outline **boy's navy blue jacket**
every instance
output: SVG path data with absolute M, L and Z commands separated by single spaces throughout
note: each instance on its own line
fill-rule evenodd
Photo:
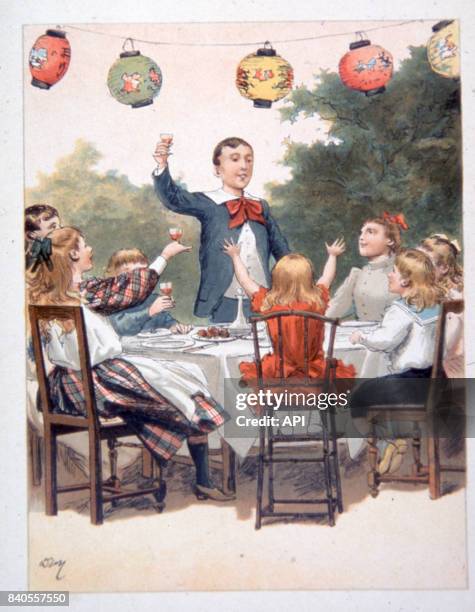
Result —
M 115 331 L 121 336 L 131 336 L 143 331 L 153 331 L 159 328 L 169 328 L 177 322 L 167 310 L 151 317 L 148 312 L 149 308 L 158 296 L 156 293 L 152 293 L 141 303 L 137 305 L 115 313 L 111 314 L 109 318 Z
M 201 272 L 200 283 L 194 309 L 195 316 L 208 317 L 214 309 L 218 307 L 233 278 L 234 272 L 232 261 L 222 250 L 223 240 L 232 238 L 237 243 L 242 227 L 228 229 L 230 216 L 226 206 L 217 204 L 202 192 L 190 193 L 175 184 L 167 167 L 159 174 L 154 174 L 154 186 L 157 196 L 168 209 L 178 213 L 196 217 L 201 222 L 201 237 L 199 257 Z M 260 200 L 266 225 L 253 221 L 248 221 L 256 239 L 257 250 L 269 285 L 270 281 L 269 260 L 271 255 L 277 260 L 290 252 L 289 246 L 278 225 L 271 215 L 268 203 L 264 200 Z

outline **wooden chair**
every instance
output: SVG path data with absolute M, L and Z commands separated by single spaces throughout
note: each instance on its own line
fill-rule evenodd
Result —
M 371 431 L 368 437 L 368 449 L 370 469 L 368 476 L 368 484 L 370 493 L 374 498 L 378 495 L 380 482 L 401 482 L 417 484 L 429 484 L 429 494 L 431 499 L 438 499 L 441 494 L 441 471 L 458 472 L 465 471 L 465 467 L 456 467 L 440 464 L 439 442 L 439 432 L 440 418 L 439 409 L 442 401 L 441 392 L 442 380 L 446 378 L 443 367 L 443 361 L 445 342 L 446 320 L 449 313 L 459 314 L 463 312 L 464 304 L 463 300 L 453 300 L 442 303 L 440 316 L 437 322 L 433 365 L 425 403 L 420 404 L 380 405 L 373 405 L 369 407 L 367 417 L 371 426 Z M 377 425 L 386 422 L 396 422 L 413 423 L 412 447 L 414 463 L 411 475 L 385 474 L 379 474 L 377 469 L 378 459 L 377 438 L 376 431 Z M 421 424 L 425 424 L 427 429 L 427 463 L 424 467 L 421 461 Z
M 46 515 L 54 515 L 58 513 L 57 494 L 88 489 L 90 493 L 90 515 L 92 524 L 102 524 L 104 516 L 102 504 L 110 502 L 114 505 L 120 499 L 153 494 L 160 496 L 162 492 L 161 484 L 137 490 L 122 490 L 116 472 L 117 447 L 121 444 L 118 439 L 135 434 L 121 418 L 103 419 L 98 416 L 91 372 L 89 351 L 82 308 L 75 306 L 35 306 L 31 305 L 29 311 L 43 419 L 44 429 Z M 55 413 L 51 401 L 41 342 L 39 320 L 50 321 L 54 319 L 73 321 L 78 339 L 80 366 L 86 410 L 86 416 L 77 416 Z M 89 439 L 89 482 L 59 487 L 57 481 L 57 437 L 78 432 L 87 432 Z M 107 440 L 111 462 L 111 478 L 104 482 L 102 475 L 101 440 Z M 152 473 L 151 455 L 147 454 L 144 472 Z M 165 505 L 158 501 L 157 507 L 161 511 Z
M 334 409 L 329 406 L 328 410 L 316 410 L 321 418 L 321 432 L 311 433 L 279 433 L 279 429 L 271 425 L 260 425 L 259 430 L 259 442 L 256 517 L 255 529 L 260 529 L 263 518 L 272 517 L 299 519 L 328 517 L 330 526 L 335 525 L 335 511 L 343 512 L 342 492 L 337 449 L 337 437 Z M 337 362 L 333 357 L 333 352 L 338 319 L 331 319 L 312 312 L 296 310 L 287 310 L 252 316 L 250 320 L 252 327 L 258 389 L 276 392 L 294 388 L 300 392 L 317 393 L 327 392 L 333 387 Z M 280 463 L 323 463 L 325 486 L 325 497 L 308 499 L 294 498 L 279 498 L 274 496 L 274 465 Z M 304 323 L 303 343 L 304 353 L 304 370 L 302 378 L 284 378 L 285 344 L 282 329 L 282 319 L 290 316 L 302 318 Z M 309 337 L 308 332 L 310 319 L 330 324 L 330 335 L 323 378 L 318 380 L 309 377 Z M 263 378 L 262 364 L 257 326 L 260 321 L 268 322 L 276 319 L 278 328 L 277 346 L 273 346 L 274 353 L 279 359 L 279 376 L 270 382 Z M 326 505 L 327 512 L 312 512 L 276 511 L 274 506 L 279 505 Z M 271 417 L 278 414 L 272 407 L 266 406 L 262 415 Z M 265 506 L 263 502 L 265 473 L 267 470 L 267 502 Z

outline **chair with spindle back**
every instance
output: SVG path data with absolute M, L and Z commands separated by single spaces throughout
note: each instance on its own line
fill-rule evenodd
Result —
M 120 417 L 112 419 L 103 419 L 98 415 L 91 371 L 89 350 L 83 313 L 80 306 L 43 306 L 29 305 L 29 312 L 33 341 L 33 345 L 39 388 L 40 400 L 43 416 L 45 459 L 45 494 L 47 515 L 56 515 L 58 511 L 58 493 L 63 493 L 88 489 L 90 493 L 90 515 L 92 524 L 102 524 L 104 516 L 103 504 L 109 502 L 115 505 L 116 500 L 152 494 L 160 499 L 163 493 L 161 482 L 156 486 L 135 490 L 122 490 L 119 482 L 115 475 L 118 439 L 136 435 Z M 42 347 L 39 321 L 49 322 L 55 319 L 72 321 L 77 335 L 81 375 L 86 412 L 85 416 L 76 416 L 55 412 L 49 392 L 49 387 Z M 89 482 L 59 487 L 57 481 L 57 437 L 76 433 L 83 432 L 88 434 L 89 456 Z M 112 464 L 112 477 L 104 483 L 102 475 L 101 440 L 106 440 L 110 449 Z M 164 504 L 158 501 L 157 507 L 160 512 L 163 508 Z
M 320 414 L 321 431 L 301 433 L 283 433 L 272 425 L 259 425 L 259 444 L 257 486 L 256 529 L 260 529 L 263 518 L 276 517 L 292 519 L 320 518 L 327 515 L 330 526 L 335 525 L 335 511 L 342 512 L 343 506 L 334 407 L 323 410 L 314 409 Z M 269 389 L 273 392 L 297 388 L 300 393 L 324 393 L 333 388 L 337 363 L 333 356 L 336 331 L 339 321 L 313 312 L 298 310 L 283 310 L 253 316 L 249 319 L 252 326 L 255 360 L 257 371 L 257 386 L 260 391 Z M 275 498 L 274 493 L 274 465 L 283 463 L 307 463 L 323 464 L 325 487 L 325 496 L 321 498 L 306 499 L 298 498 Z M 303 353 L 304 359 L 302 376 L 286 378 L 284 368 L 286 352 L 281 320 L 287 317 L 299 317 L 303 319 Z M 309 323 L 312 319 L 330 325 L 329 341 L 326 355 L 324 372 L 321 379 L 310 378 L 309 369 Z M 257 326 L 259 322 L 268 322 L 277 320 L 277 342 L 273 342 L 274 355 L 278 356 L 279 368 L 277 376 L 271 380 L 264 379 Z M 288 506 L 301 504 L 326 505 L 327 512 L 313 512 L 275 511 L 275 505 Z M 266 405 L 262 415 L 271 417 L 278 414 L 272 406 Z M 267 471 L 267 502 L 265 506 L 263 502 L 266 471 Z M 310 452 L 311 456 L 302 457 L 297 450 Z M 289 449 L 296 449 L 296 454 L 288 455 Z M 284 457 L 277 449 L 286 453 Z
M 452 313 L 459 316 L 463 311 L 464 307 L 463 299 L 442 302 L 440 315 L 437 323 L 433 364 L 425 401 L 421 403 L 390 405 L 372 405 L 368 407 L 367 418 L 371 427 L 368 444 L 370 470 L 368 474 L 368 483 L 371 496 L 376 497 L 379 492 L 379 485 L 383 482 L 396 482 L 418 484 L 428 484 L 430 499 L 438 499 L 441 494 L 441 472 L 464 472 L 466 467 L 458 466 L 441 465 L 440 459 L 439 440 L 441 419 L 440 412 L 440 404 L 443 404 L 442 383 L 446 378 L 443 366 L 444 352 L 446 344 L 446 330 L 447 314 Z M 401 423 L 413 423 L 412 445 L 413 449 L 413 473 L 409 475 L 400 475 L 396 473 L 390 473 L 380 474 L 377 469 L 378 457 L 376 427 L 384 422 Z M 421 461 L 421 447 L 420 424 L 425 424 L 427 428 L 427 463 L 424 467 Z M 444 402 L 449 401 L 449 411 L 452 406 L 450 392 Z

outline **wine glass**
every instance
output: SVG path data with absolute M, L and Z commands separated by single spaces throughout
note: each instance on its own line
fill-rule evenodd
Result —
M 175 241 L 180 241 L 181 238 L 183 234 L 183 232 L 182 228 L 177 227 L 173 227 L 168 230 L 170 238 Z
M 170 146 L 172 144 L 173 140 L 173 134 L 171 133 L 167 133 L 163 132 L 165 133 L 160 133 L 160 138 L 161 142 Z M 169 154 L 170 155 L 174 154 L 169 151 L 168 155 Z
M 161 282 L 159 286 L 161 294 L 168 296 L 171 296 L 173 289 L 173 287 L 172 282 Z

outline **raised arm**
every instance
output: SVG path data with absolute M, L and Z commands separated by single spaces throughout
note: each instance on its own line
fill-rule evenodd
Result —
M 158 282 L 159 276 L 155 270 L 148 268 L 140 268 L 129 272 L 125 272 L 115 277 L 103 278 L 95 278 L 89 279 L 81 283 L 80 290 L 82 298 L 86 301 L 90 308 L 103 314 L 110 314 L 139 304 L 145 300 L 152 292 Z
M 224 242 L 223 251 L 231 258 L 237 280 L 249 298 L 250 297 L 259 290 L 259 285 L 250 277 L 246 268 L 240 257 L 240 246 L 235 244 L 232 240 L 230 241 L 225 240 Z
M 328 254 L 328 258 L 323 271 L 322 275 L 316 284 L 321 284 L 329 288 L 334 280 L 336 273 L 337 257 L 341 255 L 346 249 L 345 243 L 343 239 L 337 239 L 333 244 L 329 245 L 325 242 L 326 249 Z
M 202 194 L 192 194 L 176 184 L 171 177 L 168 166 L 169 149 L 172 143 L 159 142 L 156 147 L 153 157 L 157 164 L 157 168 L 153 174 L 154 188 L 157 196 L 166 208 L 177 213 L 196 217 L 200 219 L 205 215 L 205 206 Z

